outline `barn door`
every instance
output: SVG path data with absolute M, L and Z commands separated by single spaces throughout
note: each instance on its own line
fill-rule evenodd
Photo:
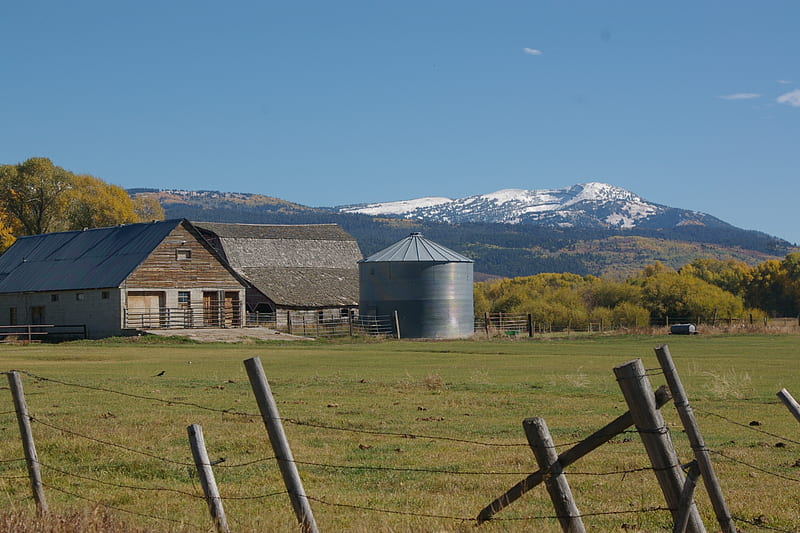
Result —
M 204 326 L 211 327 L 219 327 L 222 322 L 220 315 L 220 296 L 218 291 L 204 291 L 203 296 L 203 308 Z
M 127 327 L 138 328 L 156 328 L 164 326 L 165 296 L 164 292 L 158 291 L 144 291 L 140 292 L 128 292 Z
M 238 327 L 241 325 L 240 306 L 239 292 L 234 291 L 224 293 L 224 325 L 227 327 Z

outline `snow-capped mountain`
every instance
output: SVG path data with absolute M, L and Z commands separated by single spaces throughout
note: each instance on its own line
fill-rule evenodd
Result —
M 627 190 L 604 183 L 589 182 L 562 189 L 528 190 L 522 189 L 506 189 L 487 194 L 455 199 L 436 197 L 426 197 L 413 200 L 340 206 L 335 208 L 338 212 L 389 216 L 452 223 L 483 222 L 519 224 L 534 224 L 555 227 L 586 227 L 609 228 L 666 227 L 690 224 L 716 226 L 729 226 L 728 224 L 707 214 L 674 208 L 649 202 Z

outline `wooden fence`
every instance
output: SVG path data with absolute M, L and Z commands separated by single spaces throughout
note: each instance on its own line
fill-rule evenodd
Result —
M 79 338 L 83 339 L 87 338 L 87 329 L 85 324 L 69 325 L 55 325 L 30 324 L 26 325 L 10 325 L 0 326 L 0 343 L 18 343 L 22 342 L 27 343 L 40 342 L 46 338 L 49 340 L 58 340 Z

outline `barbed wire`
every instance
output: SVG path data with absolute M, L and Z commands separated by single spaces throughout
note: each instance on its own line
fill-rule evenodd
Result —
M 47 483 L 42 483 L 43 487 L 53 490 L 72 497 L 86 501 L 98 506 L 136 516 L 150 519 L 184 525 L 188 525 L 200 531 L 204 531 L 209 528 L 188 522 L 184 520 L 180 520 L 172 518 L 153 515 L 130 510 L 125 508 L 112 505 L 96 500 L 94 500 L 85 496 L 71 492 Z
M 528 447 L 526 443 L 492 443 L 458 438 L 419 434 L 408 432 L 390 432 L 375 430 L 351 428 L 304 421 L 293 418 L 276 417 L 273 419 L 295 425 L 323 429 L 404 438 L 437 440 L 492 447 Z M 256 418 L 261 418 L 260 414 L 251 413 L 229 409 L 214 408 L 193 402 L 188 402 L 177 400 L 168 400 L 153 396 L 142 395 L 124 392 L 104 387 L 89 386 L 41 376 L 27 371 L 17 370 L 17 372 L 38 380 L 56 383 L 60 385 L 116 394 L 137 399 L 153 401 L 170 405 L 180 405 L 194 407 L 211 412 Z
M 30 420 L 55 430 L 64 432 L 71 435 L 101 444 L 118 448 L 129 452 L 138 454 L 169 463 L 175 464 L 181 466 L 188 466 L 195 467 L 197 463 L 184 461 L 180 461 L 164 457 L 148 452 L 136 449 L 120 444 L 90 436 L 46 422 L 36 417 L 30 416 Z M 231 464 L 221 462 L 214 464 L 209 463 L 209 466 L 215 466 L 225 468 L 241 468 L 276 459 L 275 455 L 270 457 L 264 457 L 243 463 Z
M 23 458 L 10 459 L 0 460 L 0 464 L 25 461 L 26 460 L 23 456 Z
M 405 472 L 478 476 L 483 475 L 494 476 L 498 475 L 509 476 L 526 476 L 531 474 L 531 471 L 494 471 L 490 472 L 482 471 L 463 471 L 448 469 L 408 468 L 365 465 L 338 465 L 295 460 L 294 459 L 293 463 L 300 465 L 335 469 L 350 470 L 364 470 L 387 471 Z M 668 470 L 680 465 L 674 465 L 657 469 L 653 467 L 640 467 L 629 469 L 604 472 L 569 471 L 564 474 L 583 476 L 604 476 L 623 475 L 647 471 Z
M 96 438 L 48 423 L 36 417 L 30 416 L 30 420 L 46 427 L 101 444 L 118 448 L 129 452 L 138 454 L 169 463 L 175 464 L 181 466 L 195 466 L 194 462 L 179 461 L 159 456 L 155 454 L 132 448 L 116 443 Z
M 418 472 L 442 474 L 465 475 L 527 475 L 531 472 L 518 471 L 510 472 L 485 472 L 446 470 L 442 469 L 407 468 L 362 465 L 358 466 L 328 464 L 314 462 L 293 460 L 295 464 L 336 469 L 375 470 L 407 472 Z M 50 428 L 97 443 L 114 447 L 176 465 L 192 467 L 196 466 L 194 462 L 180 461 L 164 457 L 148 452 L 136 449 L 116 443 L 93 437 L 51 424 L 31 415 L 30 420 Z M 571 472 L 572 475 L 601 476 L 622 475 L 644 471 L 652 470 L 651 466 L 631 469 L 606 472 Z M 260 458 L 246 463 L 236 464 L 229 464 L 219 463 L 213 466 L 232 468 L 242 467 L 277 459 L 273 457 Z
M 507 448 L 517 447 L 522 448 L 530 447 L 528 443 L 496 443 L 476 440 L 416 433 L 412 432 L 394 432 L 341 426 L 305 421 L 290 417 L 277 417 L 273 419 L 297 426 L 370 435 L 405 438 L 406 439 L 424 439 L 465 444 L 488 447 Z M 211 412 L 256 418 L 260 419 L 261 415 L 242 411 L 215 408 L 192 402 L 187 402 L 176 400 L 168 400 L 153 396 L 141 395 L 119 391 L 110 388 L 89 386 L 46 377 L 24 371 L 17 371 L 35 379 L 56 383 L 61 385 L 117 394 L 138 399 L 144 399 L 170 405 L 181 405 L 199 408 Z M 624 431 L 605 434 L 596 437 L 615 437 L 620 435 L 646 432 L 642 430 L 624 430 Z M 555 449 L 577 445 L 584 440 L 578 440 L 569 442 L 556 444 L 548 447 Z M 654 372 L 660 369 L 646 369 Z M 669 429 L 659 429 L 663 433 Z
M 720 456 L 732 462 L 740 464 L 759 471 L 766 474 L 770 475 L 774 477 L 798 483 L 800 483 L 800 479 L 773 472 L 766 469 L 735 458 L 729 456 L 721 452 L 710 449 L 706 449 L 711 453 Z
M 104 387 L 98 387 L 79 384 L 37 375 L 27 371 L 20 370 L 15 371 L 38 380 L 55 383 L 66 386 L 120 395 L 136 399 L 142 399 L 172 405 L 179 405 L 191 407 L 195 407 L 199 409 L 224 414 L 228 414 L 251 417 L 258 417 L 259 415 L 237 411 L 232 409 L 226 409 L 214 408 L 193 402 L 189 402 L 178 400 L 168 400 L 153 396 L 142 395 L 120 391 Z
M 399 437 L 410 439 L 423 439 L 436 440 L 469 444 L 490 447 L 530 447 L 525 443 L 493 443 L 450 437 L 436 436 L 406 432 L 390 432 L 375 430 L 360 429 L 301 421 L 293 418 L 281 418 L 280 420 L 299 426 L 306 426 L 314 428 L 383 436 Z
M 783 533 L 795 533 L 799 530 L 796 528 L 791 530 L 783 529 L 771 526 L 757 522 L 754 520 L 749 520 L 733 515 L 730 517 L 735 521 L 745 523 L 756 527 L 761 529 L 780 532 Z
M 37 461 L 41 466 L 69 477 L 113 487 L 133 490 L 159 492 L 170 492 L 198 499 L 206 499 L 203 495 L 196 494 L 185 491 L 163 487 L 148 487 L 124 484 L 107 481 L 66 471 L 48 464 Z
M 471 517 L 425 513 L 418 513 L 410 511 L 404 511 L 363 506 L 328 501 L 324 499 L 311 496 L 305 495 L 306 499 L 325 505 L 359 510 L 424 518 L 440 519 L 464 522 L 477 522 L 477 517 Z M 671 511 L 671 508 L 659 507 L 650 507 L 650 508 L 619 511 L 604 511 L 581 513 L 573 517 L 580 518 L 596 516 L 635 514 L 664 511 Z M 539 516 L 534 516 L 503 518 L 492 517 L 491 522 L 514 521 L 551 520 L 566 517 L 557 515 L 543 515 Z
M 758 427 L 738 422 L 728 417 L 709 411 L 694 407 L 693 410 L 709 416 L 713 416 L 723 420 L 729 423 L 746 429 L 773 437 L 795 444 L 800 445 L 800 442 L 787 437 L 776 434 L 760 429 Z

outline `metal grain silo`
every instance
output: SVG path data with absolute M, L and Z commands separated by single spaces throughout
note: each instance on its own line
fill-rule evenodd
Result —
M 389 316 L 397 312 L 401 338 L 460 338 L 472 335 L 474 329 L 473 306 L 473 261 L 455 252 L 424 238 L 421 233 L 412 233 L 408 237 L 381 251 L 374 254 L 359 262 L 360 294 L 359 308 L 361 316 Z

